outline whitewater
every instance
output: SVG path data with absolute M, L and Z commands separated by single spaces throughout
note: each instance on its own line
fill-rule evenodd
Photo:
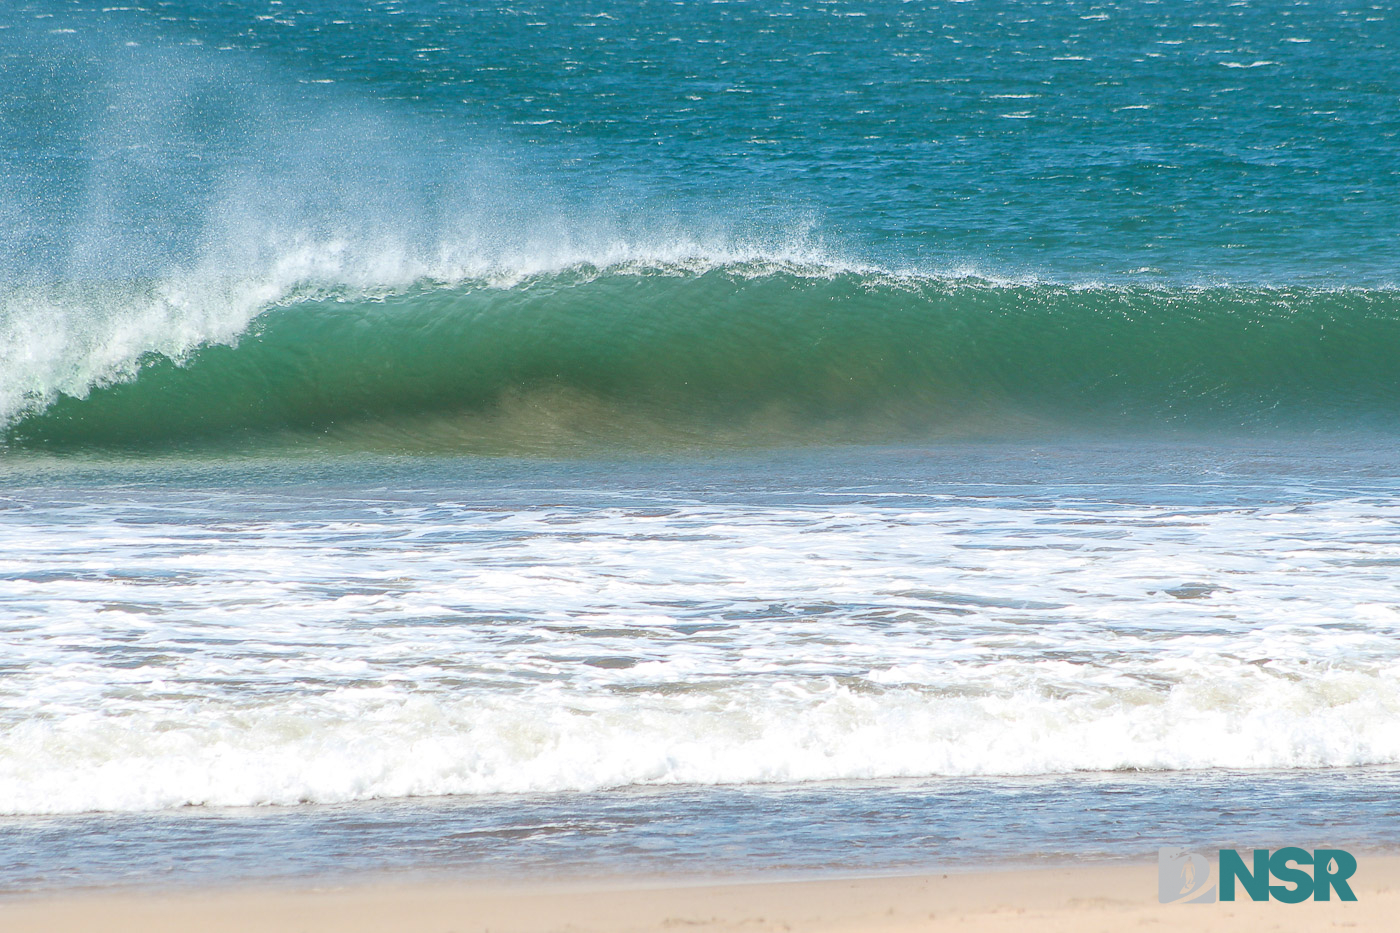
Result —
M 485 506 L 403 493 L 363 499 L 126 490 L 119 505 L 92 503 L 82 490 L 24 496 L 30 516 L 6 512 L 0 573 L 9 594 L 0 798 L 10 814 L 339 802 L 377 798 L 611 788 L 649 784 L 735 784 L 877 778 L 1219 768 L 1310 768 L 1400 763 L 1400 659 L 1392 568 L 1400 559 L 1395 507 L 1378 496 L 1312 502 L 1142 504 L 1089 489 L 1015 496 L 973 483 L 944 493 L 768 491 L 756 502 L 702 502 L 680 489 L 664 504 L 598 503 L 623 491 L 593 490 L 591 504 Z M 153 508 L 201 517 L 179 529 L 149 519 Z
M 727 4 L 402 2 L 121 6 L 22 0 L 0 16 L 0 358 L 0 890 L 402 870 L 472 873 L 898 869 L 1063 858 L 1139 858 L 1161 844 L 1396 846 L 1400 745 L 1400 264 L 1394 12 L 1388 4 L 747 2 Z

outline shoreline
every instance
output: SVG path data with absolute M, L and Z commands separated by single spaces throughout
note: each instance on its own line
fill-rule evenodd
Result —
M 1362 855 L 1353 884 L 1358 901 L 1298 904 L 1237 902 L 1197 905 L 1157 903 L 1155 863 L 1136 862 L 814 879 L 774 879 L 771 872 L 736 881 L 666 877 L 504 882 L 390 879 L 380 876 L 350 882 L 286 885 L 253 883 L 207 889 L 46 891 L 0 895 L 0 928 L 12 933 L 75 933 L 99 929 L 107 933 L 219 933 L 257 929 L 269 933 L 369 933 L 375 931 L 482 933 L 619 933 L 651 931 L 886 931 L 892 933 L 920 930 L 1118 931 L 1149 924 L 1165 929 L 1248 930 L 1386 929 L 1400 910 L 1400 855 Z

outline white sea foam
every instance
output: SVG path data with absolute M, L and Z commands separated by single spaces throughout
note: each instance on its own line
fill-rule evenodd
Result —
M 165 808 L 186 805 L 288 804 L 429 795 L 594 789 L 637 784 L 729 784 L 942 775 L 1022 775 L 1082 770 L 1330 767 L 1400 760 L 1400 664 L 1373 673 L 1333 672 L 1291 681 L 1286 670 L 1262 672 L 1240 660 L 1213 664 L 1163 665 L 1159 672 L 1177 683 L 1165 694 L 1130 683 L 1109 686 L 1110 675 L 1084 678 L 1054 662 L 971 671 L 946 670 L 940 687 L 856 690 L 832 679 L 721 686 L 690 696 L 660 691 L 626 698 L 554 688 L 448 700 L 395 687 L 340 688 L 322 697 L 248 706 L 164 708 L 121 717 L 91 712 L 12 729 L 5 739 L 0 795 L 6 813 L 38 813 Z
M 927 507 L 754 508 L 738 507 L 486 509 L 459 502 L 313 503 L 202 495 L 180 502 L 134 494 L 128 503 L 95 508 L 73 499 L 0 511 L 0 625 L 6 633 L 8 673 L 0 685 L 0 808 L 20 814 L 598 788 L 640 784 L 741 783 L 938 775 L 1059 773 L 1073 770 L 1327 767 L 1400 762 L 1400 615 L 1392 566 L 1400 557 L 1394 504 L 1354 499 L 1288 507 L 1202 508 L 1053 504 L 1011 497 L 954 499 Z

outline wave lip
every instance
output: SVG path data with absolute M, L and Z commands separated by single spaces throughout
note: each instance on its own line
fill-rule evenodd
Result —
M 1015 430 L 1027 424 L 1115 429 L 1170 426 L 1310 426 L 1332 418 L 1392 427 L 1400 410 L 1400 291 L 1368 289 L 1080 286 L 893 273 L 857 266 L 728 256 L 621 259 L 610 266 L 576 265 L 544 272 L 369 290 L 287 288 L 240 298 L 238 313 L 173 329 L 165 312 L 105 317 L 81 365 L 48 367 L 58 374 L 50 385 L 0 392 L 11 412 L 5 438 L 11 446 L 153 445 L 282 434 L 339 436 L 353 441 L 457 446 L 549 435 L 611 439 L 710 437 L 901 436 L 932 430 Z

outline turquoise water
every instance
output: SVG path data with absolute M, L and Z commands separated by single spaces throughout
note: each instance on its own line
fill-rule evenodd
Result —
M 92 187 L 127 218 L 120 244 L 92 244 L 99 262 L 119 250 L 195 251 L 191 229 L 240 182 L 236 210 L 268 211 L 291 227 L 345 226 L 426 241 L 461 224 L 464 208 L 492 222 L 465 234 L 584 242 L 606 231 L 624 238 L 812 235 L 838 251 L 883 263 L 1051 277 L 1392 285 L 1397 254 L 1395 17 L 1389 3 L 745 3 L 357 4 L 172 3 L 160 6 L 23 2 L 6 6 L 5 80 L 19 91 L 4 105 L 9 198 L 43 206 L 14 239 L 43 260 L 69 256 L 72 239 L 95 240 Z M 520 229 L 538 217 L 568 219 L 544 231 Z
M 5 25 L 0 255 L 4 292 L 0 420 L 10 446 L 169 443 L 244 433 L 348 431 L 366 445 L 416 418 L 413 445 L 479 451 L 517 450 L 541 430 L 563 444 L 603 436 L 651 447 L 696 432 L 729 441 L 874 440 L 1091 428 L 1266 427 L 1341 419 L 1392 426 L 1397 402 L 1397 135 L 1394 18 L 1383 5 L 757 3 L 473 5 L 376 3 L 346 14 L 338 5 L 172 4 L 153 9 L 61 3 L 9 5 Z M 522 399 L 552 415 L 515 427 Z
M 1400 521 L 1394 453 L 1400 419 L 1400 21 L 1391 4 L 728 2 L 437 3 L 424 0 L 101 4 L 52 0 L 0 8 L 0 476 L 0 816 L 1 886 L 312 874 L 342 868 L 697 869 L 701 838 L 729 838 L 725 871 L 902 868 L 997 860 L 1138 857 L 1162 844 L 1395 846 L 1400 828 L 1389 800 L 1400 755 Z M 1026 816 L 1018 836 L 993 829 L 1008 809 Z M 347 861 L 347 840 L 362 829 L 374 844 Z

